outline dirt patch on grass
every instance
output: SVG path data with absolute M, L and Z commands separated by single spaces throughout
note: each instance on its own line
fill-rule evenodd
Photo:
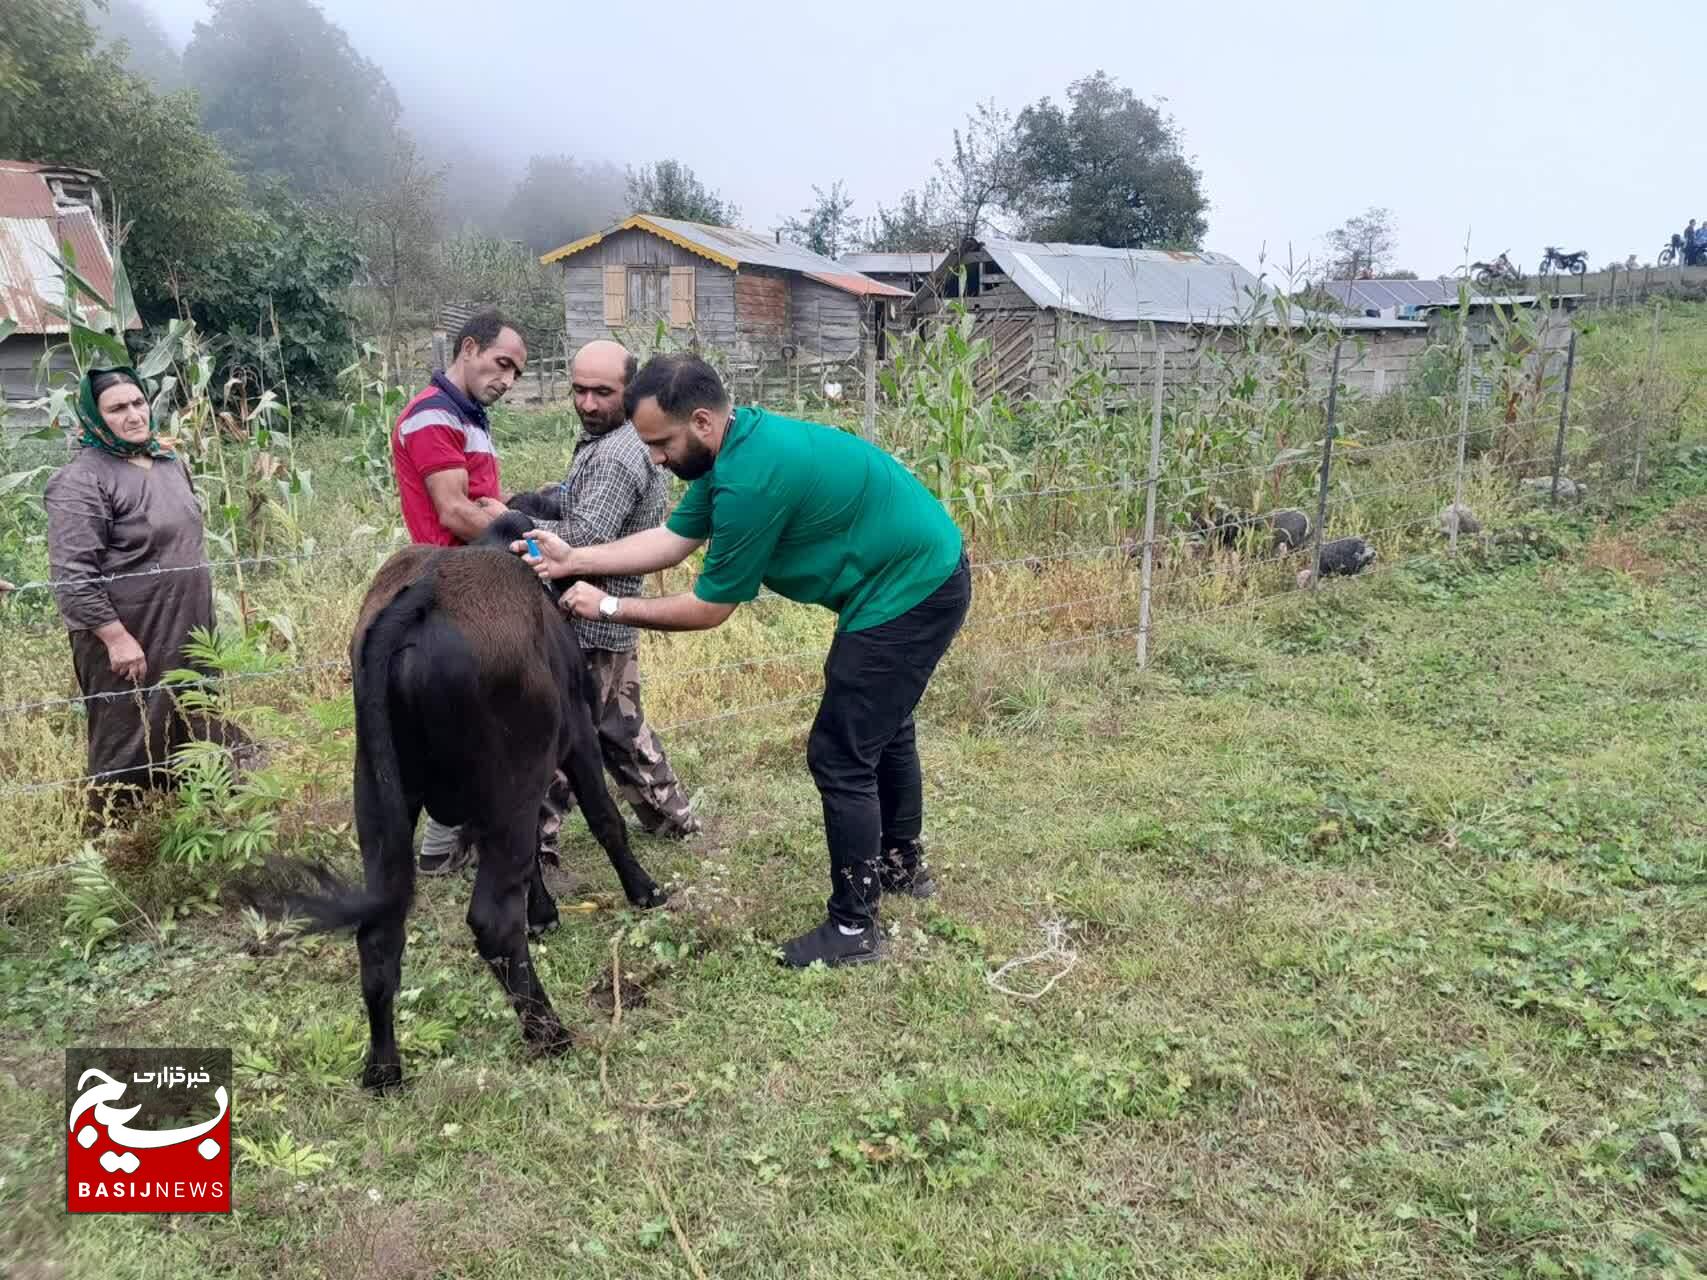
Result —
M 1584 553 L 1583 562 L 1587 568 L 1613 571 L 1627 575 L 1643 582 L 1653 582 L 1664 576 L 1667 570 L 1666 563 L 1643 550 L 1631 534 L 1602 534 L 1589 544 Z M 1707 529 L 1707 517 L 1704 516 L 1701 528 Z
M 1688 501 L 1674 507 L 1659 521 L 1659 527 L 1668 532 L 1682 534 L 1700 534 L 1707 533 L 1707 502 Z
M 423 1280 L 465 1267 L 471 1259 L 491 1255 L 505 1242 L 496 1228 L 480 1228 L 481 1215 L 454 1215 L 448 1206 L 438 1203 L 407 1202 L 392 1204 L 362 1202 L 360 1207 L 341 1215 L 337 1226 L 306 1247 L 280 1250 L 325 1275 L 371 1278 L 375 1280 Z

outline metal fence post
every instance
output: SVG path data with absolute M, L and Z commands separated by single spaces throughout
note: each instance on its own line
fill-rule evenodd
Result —
M 1632 482 L 1632 493 L 1640 488 L 1642 483 L 1649 413 L 1657 369 L 1661 305 L 1657 300 L 1653 310 L 1648 365 L 1643 377 L 1643 393 L 1639 398 L 1637 406 L 1638 419 L 1635 460 Z
M 1456 554 L 1463 502 L 1467 448 L 1468 427 L 1473 379 L 1474 349 L 1469 340 L 1467 323 L 1461 333 L 1462 357 L 1463 364 L 1460 412 L 1460 429 L 1458 434 L 1454 497 L 1449 523 L 1449 554 Z
M 1340 370 L 1343 338 L 1338 338 L 1335 343 L 1327 404 L 1319 487 L 1317 516 L 1313 542 L 1311 590 L 1318 590 L 1321 576 L 1321 552 L 1328 500 Z
M 1137 637 L 1137 662 L 1140 670 L 1147 668 L 1149 650 L 1154 540 L 1163 410 L 1164 352 L 1160 341 L 1156 339 L 1156 348 L 1149 460 L 1146 482 L 1145 511 L 1141 567 L 1141 585 L 1139 605 L 1139 627 Z
M 1559 422 L 1554 451 L 1551 481 L 1550 504 L 1557 507 L 1560 478 L 1563 467 L 1565 443 L 1566 439 L 1577 333 L 1573 327 L 1567 349 L 1567 360 L 1562 395 Z

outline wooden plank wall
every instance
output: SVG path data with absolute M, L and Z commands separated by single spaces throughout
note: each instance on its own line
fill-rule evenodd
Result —
M 802 276 L 794 276 L 791 281 L 791 339 L 805 358 L 848 359 L 860 354 L 863 329 L 861 299 L 845 291 Z
M 603 287 L 603 264 L 592 257 L 603 244 L 567 260 L 562 266 L 566 339 L 570 352 L 594 338 L 615 337 L 638 350 L 651 345 L 653 325 L 626 325 L 614 331 L 605 322 Z M 736 341 L 735 275 L 720 265 L 686 254 L 665 242 L 646 237 L 660 247 L 689 260 L 666 265 L 693 266 L 695 287 L 693 333 L 702 347 L 725 351 L 732 349 Z M 653 263 L 612 263 L 608 265 L 658 265 Z M 638 249 L 623 251 L 638 257 Z M 688 338 L 686 331 L 676 336 Z
M 790 339 L 791 327 L 789 282 L 784 274 L 766 269 L 749 267 L 736 274 L 734 281 L 736 348 L 739 354 L 774 358 L 780 345 Z

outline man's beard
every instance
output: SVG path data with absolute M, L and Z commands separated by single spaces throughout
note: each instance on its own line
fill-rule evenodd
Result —
M 584 431 L 592 435 L 603 435 L 623 425 L 627 421 L 625 416 L 619 408 L 612 414 L 590 416 L 577 409 L 576 413 Z
M 711 470 L 715 462 L 715 454 L 700 441 L 690 438 L 687 454 L 681 460 L 666 463 L 667 468 L 678 477 L 689 482 L 699 479 Z

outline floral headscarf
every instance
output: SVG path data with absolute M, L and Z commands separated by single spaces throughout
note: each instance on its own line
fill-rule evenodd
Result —
M 94 389 L 95 377 L 105 374 L 118 374 L 136 385 L 147 397 L 147 388 L 135 370 L 129 366 L 109 369 L 91 369 L 80 381 L 77 403 L 77 415 L 82 428 L 81 444 L 86 447 L 93 447 L 117 457 L 146 457 L 170 459 L 176 455 L 157 438 L 150 408 L 150 427 L 148 439 L 138 444 L 133 444 L 118 437 L 106 423 L 98 405 L 98 396 Z

